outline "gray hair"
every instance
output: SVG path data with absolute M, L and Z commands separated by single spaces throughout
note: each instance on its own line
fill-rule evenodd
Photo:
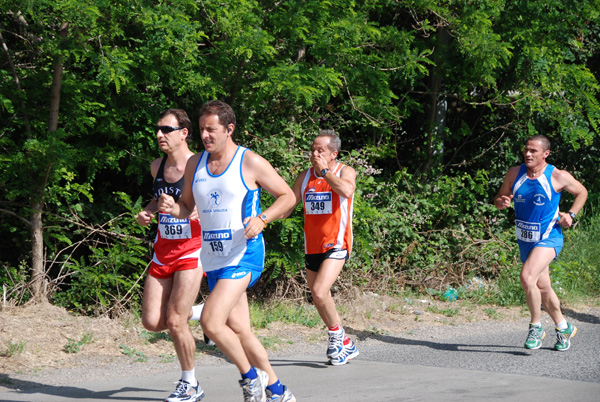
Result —
M 341 140 L 334 130 L 330 129 L 321 129 L 316 137 L 316 138 L 323 137 L 327 137 L 331 140 L 329 142 L 328 147 L 331 152 L 335 152 L 339 153 L 341 149 Z

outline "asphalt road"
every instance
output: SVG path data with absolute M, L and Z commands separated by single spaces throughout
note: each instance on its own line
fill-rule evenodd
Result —
M 271 361 L 280 378 L 292 390 L 299 401 L 477 401 L 492 400 L 515 401 L 542 401 L 555 400 L 600 401 L 600 316 L 570 312 L 571 320 L 580 329 L 570 350 L 563 352 L 554 351 L 552 347 L 555 341 L 551 323 L 543 321 L 548 335 L 541 350 L 527 351 L 522 346 L 526 332 L 526 322 L 510 323 L 488 322 L 483 326 L 474 323 L 456 327 L 441 326 L 423 334 L 384 334 L 347 330 L 356 341 L 361 356 L 345 366 L 335 367 L 325 364 L 324 353 L 304 353 L 273 357 Z M 159 401 L 172 391 L 171 381 L 178 378 L 179 371 L 175 365 L 168 370 L 141 375 L 139 373 L 111 378 L 68 378 L 60 385 L 45 384 L 34 376 L 26 380 L 21 376 L 7 377 L 4 381 L 18 380 L 24 381 L 18 389 L 0 388 L 0 401 L 46 401 L 53 402 L 74 401 Z M 234 365 L 222 362 L 214 365 L 197 365 L 196 374 L 206 393 L 203 402 L 217 401 L 221 402 L 242 401 L 242 394 L 237 382 L 239 375 Z

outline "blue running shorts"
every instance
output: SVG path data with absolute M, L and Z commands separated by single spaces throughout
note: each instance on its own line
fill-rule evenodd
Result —
M 211 292 L 214 287 L 219 279 L 241 279 L 245 277 L 249 274 L 251 274 L 250 284 L 249 282 L 248 288 L 250 288 L 257 282 L 263 272 L 255 270 L 246 267 L 234 266 L 232 267 L 227 267 L 211 271 L 206 272 L 209 289 Z
M 555 259 L 557 258 L 563 246 L 563 237 L 554 237 L 552 238 L 548 238 L 534 243 L 530 243 L 518 241 L 519 248 L 520 252 L 520 258 L 523 264 L 526 261 L 530 253 L 533 248 L 538 247 L 554 248 L 556 254 Z

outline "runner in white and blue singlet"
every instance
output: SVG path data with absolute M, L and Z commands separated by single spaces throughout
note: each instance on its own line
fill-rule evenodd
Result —
M 203 152 L 197 167 L 192 185 L 192 190 L 202 225 L 202 236 L 205 246 L 200 254 L 204 265 L 211 291 L 218 278 L 227 278 L 244 277 L 248 272 L 252 274 L 249 287 L 253 286 L 262 273 L 264 261 L 264 242 L 262 232 L 250 239 L 246 239 L 244 220 L 250 217 L 255 217 L 261 214 L 260 204 L 261 188 L 250 190 L 244 181 L 241 168 L 244 156 L 248 150 L 239 145 L 232 160 L 223 172 L 213 176 L 208 167 L 209 152 Z M 221 271 L 218 275 L 215 271 L 227 268 L 227 272 Z
M 587 198 L 587 189 L 569 173 L 548 164 L 546 160 L 550 153 L 550 141 L 544 135 L 537 135 L 528 139 L 523 151 L 525 161 L 523 165 L 514 167 L 509 170 L 498 193 L 494 199 L 494 205 L 499 209 L 509 208 L 513 201 L 516 217 L 516 233 L 523 265 L 520 276 L 531 318 L 528 335 L 524 345 L 528 349 L 539 349 L 546 334 L 541 326 L 541 308 L 542 304 L 556 325 L 555 331 L 557 340 L 553 348 L 563 352 L 570 348 L 572 338 L 577 332 L 577 328 L 566 320 L 562 314 L 558 297 L 552 288 L 549 272 L 549 264 L 558 256 L 563 244 L 562 228 L 567 228 L 571 226 L 576 215 L 583 207 Z M 567 213 L 560 212 L 559 208 L 560 194 L 564 190 L 576 196 Z

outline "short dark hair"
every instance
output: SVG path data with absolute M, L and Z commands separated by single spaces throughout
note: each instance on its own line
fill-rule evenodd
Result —
M 338 152 L 338 155 L 341 149 L 341 140 L 334 130 L 330 129 L 320 129 L 318 134 L 315 138 L 315 139 L 321 137 L 328 137 L 330 140 L 328 147 L 331 152 Z
M 549 150 L 551 149 L 551 145 L 550 141 L 547 136 L 540 134 L 535 135 L 531 136 L 526 140 L 525 144 L 530 141 L 539 141 L 544 149 L 544 151 Z
M 236 125 L 236 117 L 234 112 L 230 105 L 224 102 L 217 100 L 211 100 L 202 106 L 199 111 L 199 117 L 207 115 L 217 115 L 219 119 L 220 124 L 227 128 L 231 124 Z
M 192 129 L 192 124 L 190 119 L 187 114 L 184 110 L 180 109 L 169 108 L 159 113 L 159 120 L 167 116 L 172 115 L 176 118 L 178 122 L 178 126 L 188 129 L 188 134 L 186 138 L 186 142 L 190 142 L 193 130 Z

